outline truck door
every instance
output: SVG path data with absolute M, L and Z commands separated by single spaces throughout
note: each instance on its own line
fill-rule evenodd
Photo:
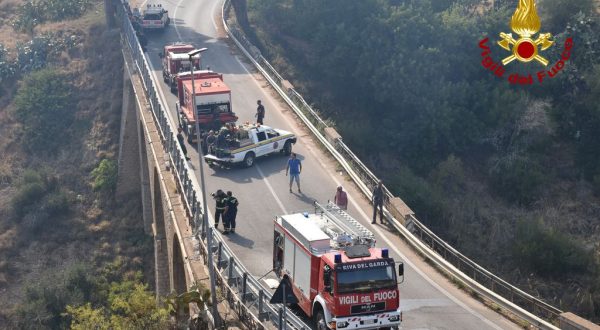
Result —
M 265 143 L 267 140 L 267 136 L 265 131 L 258 131 L 256 132 L 257 142 L 258 145 L 256 149 L 256 154 L 257 156 L 261 156 L 269 153 L 272 146 L 270 143 Z
M 333 268 L 325 263 L 323 260 L 321 260 L 318 277 L 317 290 L 322 297 L 325 301 L 326 306 L 322 307 L 329 309 L 330 312 L 335 303 L 334 298 L 334 294 L 336 285 L 335 280 L 335 272 Z
M 279 278 L 281 275 L 281 271 L 283 266 L 284 250 L 284 236 L 276 230 L 274 232 L 273 256 L 273 268 L 276 274 Z

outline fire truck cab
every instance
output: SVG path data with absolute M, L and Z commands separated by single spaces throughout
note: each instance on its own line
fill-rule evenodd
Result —
M 163 75 L 163 80 L 169 85 L 171 92 L 177 92 L 177 75 L 181 72 L 190 72 L 191 66 L 190 58 L 188 54 L 189 52 L 194 50 L 195 48 L 192 44 L 182 43 L 176 43 L 170 44 L 164 46 L 163 52 L 159 53 L 159 57 L 162 59 Z M 197 54 L 192 57 L 192 61 L 194 66 L 194 70 L 200 70 L 200 54 Z
M 309 317 L 313 318 L 317 329 L 391 329 L 400 327 L 402 316 L 399 301 L 398 278 L 403 276 L 403 263 L 398 263 L 398 273 L 394 260 L 389 255 L 388 249 L 375 247 L 375 238 L 371 232 L 331 202 L 324 206 L 315 202 L 315 214 L 306 212 L 275 217 L 274 226 L 273 267 L 280 278 L 288 277 L 293 286 L 293 291 L 298 300 L 298 305 Z
M 223 82 L 223 75 L 209 70 L 202 70 L 198 71 L 194 71 L 194 81 L 192 84 L 192 76 L 190 72 L 184 72 L 177 74 L 177 78 L 178 102 L 176 102 L 179 124 L 187 136 L 187 141 L 190 143 L 197 141 L 196 127 L 196 118 L 199 122 L 200 134 L 211 129 L 219 129 L 226 123 L 235 123 L 238 118 L 232 110 L 231 103 L 231 91 L 227 85 Z M 194 98 L 196 108 L 194 112 Z

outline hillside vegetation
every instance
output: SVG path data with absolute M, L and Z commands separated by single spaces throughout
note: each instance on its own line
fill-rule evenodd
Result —
M 118 32 L 106 30 L 102 0 L 7 0 L 0 3 L 0 329 L 165 329 L 169 321 L 169 309 L 156 305 L 156 297 L 147 283 L 153 283 L 153 240 L 144 233 L 139 193 L 121 197 L 118 202 L 114 197 L 117 179 L 116 162 L 121 108 L 123 71 Z
M 509 54 L 495 46 L 499 32 L 510 32 L 509 21 L 516 8 L 516 1 L 445 0 L 368 0 L 364 1 L 272 0 L 248 0 L 249 34 L 269 60 L 313 103 L 323 116 L 332 119 L 346 142 L 397 196 L 401 196 L 421 220 L 462 252 L 509 281 L 563 309 L 600 322 L 600 223 L 600 23 L 595 2 L 591 0 L 536 0 L 542 23 L 541 32 L 551 32 L 556 44 L 542 53 L 553 65 L 560 56 L 567 36 L 573 39 L 572 56 L 557 77 L 529 86 L 515 86 L 483 69 L 479 41 L 488 36 L 494 60 L 499 61 Z M 538 63 L 523 64 L 516 61 L 505 66 L 509 72 L 536 72 L 542 68 Z

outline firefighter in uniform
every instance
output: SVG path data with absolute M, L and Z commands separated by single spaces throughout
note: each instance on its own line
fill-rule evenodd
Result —
M 236 197 L 233 196 L 231 191 L 228 191 L 225 200 L 225 210 L 223 214 L 224 224 L 224 234 L 235 233 L 236 222 L 237 210 L 239 203 Z
M 223 217 L 223 221 L 225 225 L 225 220 L 223 216 L 223 214 L 225 210 L 225 205 L 226 207 L 225 201 L 227 196 L 226 195 L 223 191 L 219 189 L 213 196 L 216 202 L 215 219 L 214 218 L 215 224 L 215 228 L 217 228 L 219 223 L 220 218 Z

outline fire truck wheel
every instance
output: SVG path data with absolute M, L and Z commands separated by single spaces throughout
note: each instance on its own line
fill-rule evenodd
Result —
M 315 316 L 315 320 L 316 330 L 328 330 L 328 329 L 324 315 L 323 311 L 320 309 L 319 309 Z
M 291 154 L 292 150 L 292 144 L 290 140 L 286 141 L 284 145 L 283 150 L 284 155 L 289 156 Z
M 252 167 L 254 163 L 255 157 L 254 153 L 252 152 L 250 152 L 246 154 L 244 158 L 244 163 L 246 167 Z

